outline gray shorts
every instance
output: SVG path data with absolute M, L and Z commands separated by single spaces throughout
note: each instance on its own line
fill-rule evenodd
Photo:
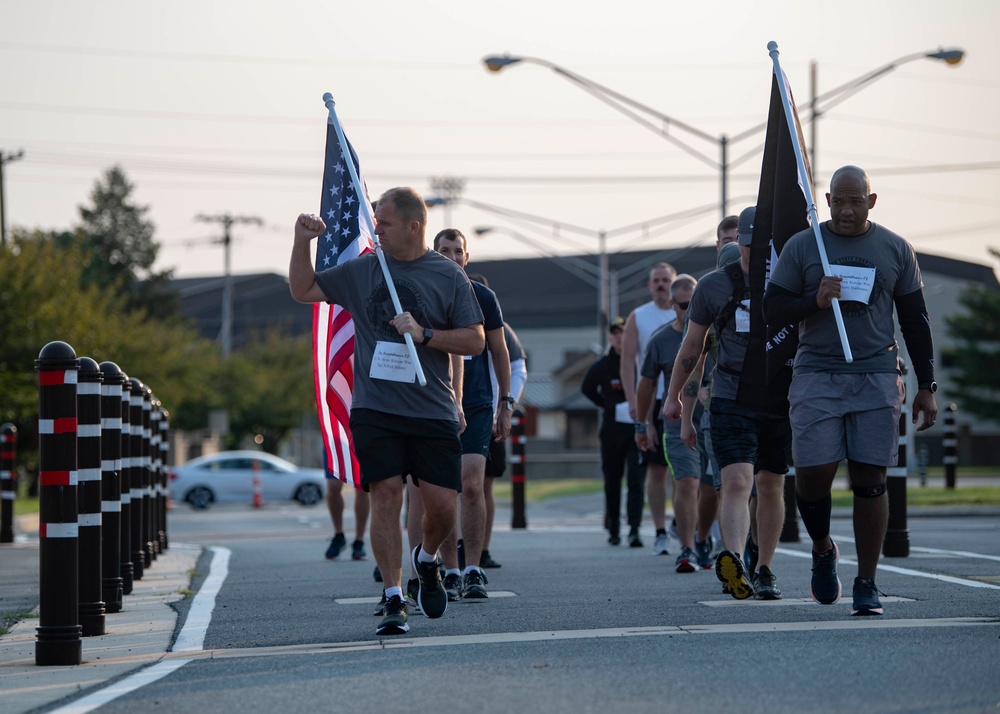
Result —
M 789 391 L 790 417 L 793 435 L 793 458 L 796 466 L 813 466 L 838 462 L 845 458 L 862 463 L 886 467 L 896 465 L 899 437 L 899 421 L 904 395 L 902 379 L 896 373 L 880 373 L 868 374 L 815 372 L 795 375 Z
M 691 449 L 680 439 L 680 422 L 672 424 L 661 425 L 662 431 L 662 448 L 666 457 L 667 465 L 672 473 L 675 480 L 686 478 L 699 478 L 701 470 L 700 465 L 700 455 L 697 449 Z

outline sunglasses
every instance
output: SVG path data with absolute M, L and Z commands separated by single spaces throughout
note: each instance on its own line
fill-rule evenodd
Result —
M 690 301 L 677 301 L 675 300 L 673 304 L 683 310 L 687 310 L 690 304 Z

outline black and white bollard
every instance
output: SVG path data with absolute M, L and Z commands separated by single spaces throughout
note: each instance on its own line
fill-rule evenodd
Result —
M 161 516 L 160 523 L 162 528 L 161 535 L 161 552 L 167 550 L 169 542 L 167 523 L 167 518 L 169 495 L 168 473 L 169 453 L 169 412 L 161 407 L 161 417 L 159 422 L 160 434 L 161 493 Z
M 121 435 L 122 387 L 124 376 L 117 364 L 107 361 L 100 364 L 103 380 L 101 387 L 101 504 L 102 526 L 102 597 L 107 613 L 117 613 L 123 609 L 123 581 L 121 573 Z
M 79 623 L 78 598 L 77 444 L 77 380 L 79 364 L 71 345 L 58 341 L 47 344 L 41 351 L 35 365 L 39 378 L 39 579 L 39 625 L 36 629 L 35 663 L 41 666 L 82 664 L 81 627 Z
M 525 434 L 524 415 L 521 410 L 515 409 L 511 418 L 511 429 L 510 433 L 512 446 L 510 460 L 511 466 L 512 498 L 512 514 L 511 529 L 523 529 L 527 528 L 525 501 L 526 473 L 525 445 L 527 440 Z
M 88 357 L 81 357 L 79 361 L 77 392 L 78 423 L 77 428 L 78 515 L 79 533 L 79 618 L 83 636 L 96 636 L 105 634 L 105 605 L 102 599 L 102 527 L 101 510 L 102 506 L 101 431 L 101 386 L 103 375 L 96 361 Z
M 142 381 L 133 377 L 127 383 L 130 392 L 129 403 L 129 474 L 131 501 L 130 526 L 131 535 L 129 551 L 132 563 L 134 580 L 142 580 L 146 563 L 144 550 L 145 536 L 143 501 L 145 486 L 143 479 L 142 418 Z
M 152 393 L 147 385 L 142 385 L 142 461 L 143 499 L 143 542 L 142 547 L 145 567 L 150 568 L 157 555 L 153 540 L 154 519 L 153 512 L 153 491 L 152 487 L 153 479 L 151 453 L 151 405 Z
M 888 516 L 887 527 L 882 550 L 884 557 L 908 557 L 910 553 L 910 539 L 908 527 L 907 502 L 907 488 L 908 466 L 910 457 L 908 436 L 910 407 L 905 398 L 909 390 L 907 385 L 904 389 L 904 399 L 899 419 L 898 430 L 898 453 L 897 466 L 887 468 L 887 480 Z M 907 374 L 904 367 L 903 374 Z
M 956 426 L 956 418 L 957 404 L 951 403 L 946 407 L 944 417 L 943 450 L 943 462 L 945 473 L 945 488 L 950 489 L 956 488 L 956 475 L 958 460 L 958 438 Z
M 0 428 L 0 543 L 12 543 L 15 537 L 13 509 L 17 494 L 16 465 L 17 439 L 17 429 L 12 423 L 5 423 Z
M 120 571 L 122 579 L 123 595 L 132 594 L 134 583 L 134 568 L 131 555 L 131 539 L 132 503 L 131 490 L 132 480 L 130 405 L 131 399 L 131 383 L 127 374 L 122 373 L 122 384 L 120 392 L 121 408 L 121 439 L 120 443 L 121 457 L 121 468 L 119 472 L 121 489 L 120 496 L 121 509 L 120 516 L 120 539 L 119 543 Z

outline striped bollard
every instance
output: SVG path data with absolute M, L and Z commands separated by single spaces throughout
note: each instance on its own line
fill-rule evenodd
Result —
M 160 401 L 154 396 L 151 401 L 150 424 L 151 437 L 150 442 L 150 450 L 152 483 L 152 500 L 153 538 L 154 551 L 157 555 L 163 552 L 163 526 L 161 505 L 163 498 L 161 484 L 163 470 L 161 461 L 160 442 L 161 437 L 160 424 L 162 413 Z
M 130 410 L 131 390 L 130 380 L 127 374 L 122 373 L 122 385 L 120 390 L 121 416 L 120 442 L 121 460 L 121 468 L 119 472 L 121 509 L 120 516 L 120 539 L 119 543 L 120 571 L 122 579 L 123 595 L 132 594 L 134 583 L 134 568 L 131 557 L 131 542 L 132 500 L 131 494 L 132 474 Z
M 943 462 L 945 469 L 945 488 L 954 490 L 956 486 L 956 474 L 958 459 L 958 438 L 956 426 L 956 418 L 957 404 L 951 403 L 946 407 L 944 417 L 943 452 Z
M 17 495 L 16 464 L 17 429 L 12 423 L 5 423 L 0 428 L 0 543 L 10 543 L 14 541 L 14 525 L 13 508 Z
M 511 465 L 512 497 L 512 517 L 511 528 L 516 529 L 527 529 L 527 524 L 525 508 L 525 486 L 526 482 L 525 465 L 525 451 L 526 437 L 524 433 L 524 413 L 517 408 L 512 414 L 510 435 L 512 444 L 510 460 Z
M 142 434 L 144 490 L 143 497 L 143 511 L 144 527 L 143 542 L 144 564 L 148 568 L 157 557 L 157 549 L 154 537 L 155 519 L 153 505 L 154 500 L 153 491 L 154 475 L 152 467 L 152 431 L 151 427 L 152 405 L 152 393 L 148 385 L 143 385 L 142 396 Z
M 103 375 L 96 361 L 88 357 L 80 357 L 77 389 L 78 421 L 77 431 L 79 556 L 79 618 L 83 636 L 97 636 L 105 634 L 105 605 L 102 599 L 102 552 L 101 415 L 101 386 Z
M 161 418 L 159 423 L 161 435 L 160 444 L 161 482 L 162 495 L 161 504 L 161 552 L 167 550 L 169 542 L 167 523 L 167 515 L 169 503 L 169 491 L 167 466 L 169 462 L 169 412 L 161 407 Z
M 130 462 L 129 473 L 131 501 L 130 528 L 130 557 L 133 565 L 133 580 L 141 580 L 144 574 L 145 564 L 144 537 L 145 532 L 143 504 L 144 486 L 142 473 L 143 469 L 142 426 L 142 382 L 133 376 L 126 384 L 129 390 L 129 446 Z
M 123 579 L 121 573 L 121 439 L 122 383 L 125 378 L 117 364 L 107 361 L 100 364 L 103 378 L 101 389 L 101 502 L 102 528 L 102 597 L 107 613 L 121 612 L 123 604 Z
M 36 629 L 35 662 L 40 666 L 82 664 L 81 627 L 79 623 L 78 600 L 77 443 L 77 399 L 76 388 L 79 364 L 73 348 L 64 342 L 57 341 L 46 344 L 35 363 L 39 376 L 39 578 L 39 625 Z
M 888 522 L 882 549 L 883 555 L 887 557 L 908 557 L 910 553 L 910 541 L 907 514 L 907 483 L 909 451 L 908 435 L 910 408 L 906 398 L 910 390 L 906 379 L 907 371 L 904 366 L 902 370 L 904 381 L 904 397 L 898 424 L 898 452 L 897 465 L 887 469 Z

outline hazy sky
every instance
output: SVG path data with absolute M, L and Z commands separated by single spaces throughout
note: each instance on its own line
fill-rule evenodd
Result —
M 493 74 L 483 69 L 483 56 L 506 52 L 553 61 L 713 136 L 738 134 L 766 120 L 771 67 L 766 43 L 776 40 L 803 119 L 808 116 L 811 59 L 817 61 L 820 93 L 909 54 L 957 46 L 968 52 L 959 66 L 923 59 L 907 63 L 833 108 L 818 124 L 817 194 L 821 218 L 828 216 L 823 195 L 832 169 L 850 162 L 868 168 L 880 200 L 871 217 L 905 236 L 920 250 L 991 264 L 986 246 L 1000 247 L 994 232 L 1000 225 L 1000 45 L 1000 3 L 989 0 L 894 0 L 866 3 L 629 1 L 601 4 L 511 0 L 507 2 L 362 2 L 185 0 L 163 3 L 0 0 L 0 150 L 25 150 L 25 157 L 4 167 L 7 224 L 50 229 L 72 227 L 101 172 L 119 162 L 136 185 L 135 200 L 148 206 L 162 247 L 158 269 L 174 267 L 178 276 L 221 273 L 224 264 L 218 226 L 194 221 L 200 213 L 260 216 L 266 226 L 234 229 L 233 271 L 286 273 L 292 221 L 300 211 L 318 211 L 326 118 L 321 96 L 328 90 L 360 158 L 373 198 L 392 185 L 412 185 L 426 196 L 434 195 L 431 178 L 465 178 L 464 199 L 592 230 L 584 235 L 515 221 L 465 203 L 431 210 L 430 235 L 450 222 L 471 236 L 475 226 L 505 226 L 541 242 L 554 253 L 596 251 L 598 229 L 610 230 L 609 251 L 708 244 L 719 219 L 719 171 L 627 118 L 546 68 L 524 64 Z M 731 145 L 730 213 L 737 213 L 756 196 L 762 133 Z M 472 260 L 538 253 L 506 232 L 469 240 Z M 717 161 L 720 143 L 670 130 L 690 147 Z M 616 230 L 685 211 L 695 215 L 642 229 Z

